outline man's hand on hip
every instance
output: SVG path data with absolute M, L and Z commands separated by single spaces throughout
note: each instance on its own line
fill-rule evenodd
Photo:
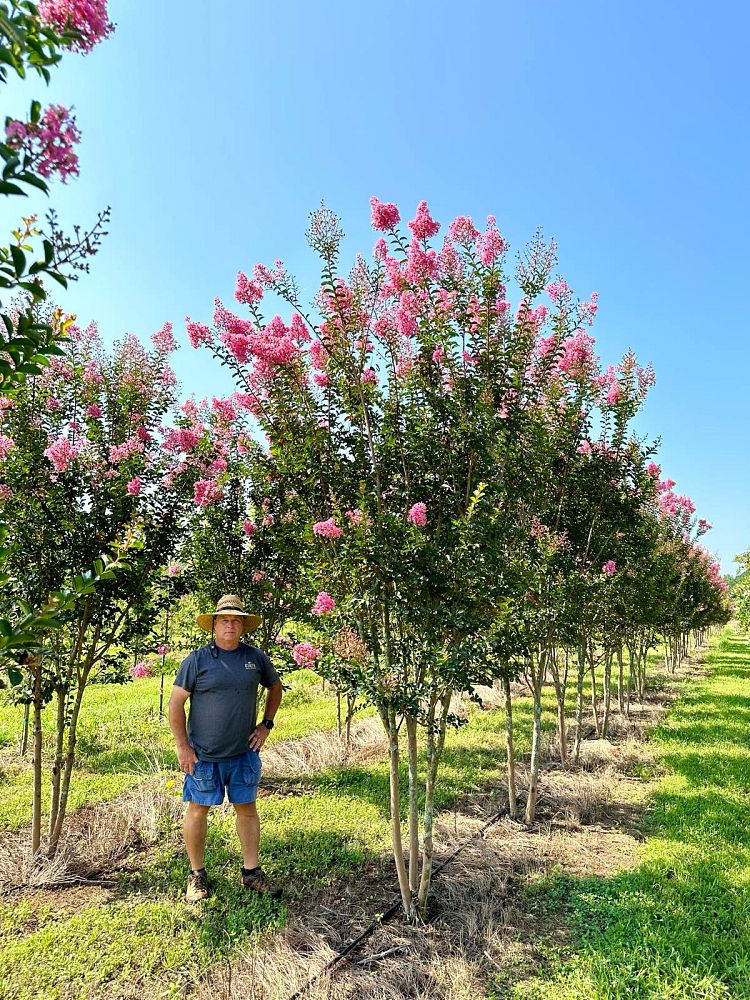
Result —
M 198 759 L 193 748 L 189 744 L 184 747 L 177 748 L 177 752 L 180 770 L 187 774 L 193 774 L 194 766 Z
M 267 727 L 261 723 L 254 729 L 249 738 L 248 745 L 250 750 L 258 751 L 262 748 L 269 734 L 269 731 Z

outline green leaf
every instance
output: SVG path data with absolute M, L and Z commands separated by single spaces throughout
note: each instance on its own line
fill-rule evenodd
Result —
M 0 194 L 9 195 L 14 195 L 27 196 L 27 193 L 17 185 L 3 179 L 0 183 Z
M 14 265 L 16 276 L 20 278 L 25 273 L 27 265 L 26 257 L 21 248 L 15 245 L 11 245 L 10 250 Z

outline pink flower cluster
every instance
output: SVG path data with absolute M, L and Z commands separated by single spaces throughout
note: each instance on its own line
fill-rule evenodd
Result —
M 40 0 L 38 7 L 41 20 L 61 31 L 72 28 L 82 36 L 71 45 L 71 49 L 84 53 L 90 52 L 96 44 L 110 35 L 114 30 L 114 26 L 108 17 L 107 0 Z
M 15 443 L 13 439 L 5 435 L 0 434 L 0 461 L 5 459 L 11 450 L 15 447 Z
M 136 496 L 140 494 L 142 486 L 140 477 L 136 476 L 131 480 L 127 484 L 127 491 L 128 495 L 132 496 Z
M 152 676 L 152 666 L 149 660 L 143 660 L 130 667 L 129 672 L 132 678 L 146 678 Z
M 305 642 L 294 645 L 292 652 L 292 656 L 296 664 L 301 667 L 312 667 L 315 663 L 321 654 L 320 650 L 309 643 Z
M 79 162 L 74 147 L 80 140 L 80 133 L 76 125 L 75 117 L 70 110 L 60 105 L 51 105 L 44 112 L 37 123 L 26 123 L 9 118 L 6 123 L 5 132 L 8 145 L 30 157 L 31 167 L 44 177 L 49 177 L 56 172 L 65 183 L 69 176 L 79 174 Z
M 327 592 L 319 592 L 315 602 L 311 609 L 311 613 L 317 616 L 321 616 L 329 613 L 335 609 L 336 603 Z
M 333 517 L 326 520 L 317 522 L 313 524 L 312 529 L 314 534 L 319 537 L 333 539 L 338 539 L 344 532 Z
M 172 562 L 167 566 L 166 573 L 168 577 L 173 578 L 179 576 L 182 572 L 182 566 L 176 562 Z
M 177 349 L 177 345 L 173 335 L 173 324 L 167 321 L 163 327 L 152 336 L 152 343 L 157 350 L 164 353 L 169 353 Z
M 419 527 L 424 527 L 427 522 L 427 509 L 425 503 L 421 502 L 418 502 L 409 509 L 407 516 L 408 521 Z
M 235 298 L 239 303 L 251 305 L 258 303 L 262 299 L 264 292 L 263 285 L 256 281 L 250 279 L 242 272 L 238 272 L 235 291 Z
M 395 227 L 400 220 L 400 216 L 397 206 L 392 203 L 382 203 L 374 196 L 370 198 L 372 228 L 379 231 L 386 231 Z
M 80 450 L 78 445 L 74 445 L 66 436 L 61 435 L 49 445 L 49 446 L 44 452 L 45 457 L 52 463 L 56 472 L 63 472 L 67 470 L 70 464 L 77 456 Z
M 616 564 L 614 560 L 608 560 L 602 567 L 602 572 L 606 575 L 610 576 L 614 576 L 616 572 Z
M 194 501 L 197 506 L 206 507 L 212 505 L 222 498 L 223 492 L 218 483 L 212 479 L 203 479 L 197 481 L 194 485 Z

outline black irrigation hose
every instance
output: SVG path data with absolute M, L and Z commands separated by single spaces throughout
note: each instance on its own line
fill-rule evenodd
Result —
M 288 1000 L 298 1000 L 327 973 L 333 969 L 355 950 L 381 926 L 393 918 L 401 907 L 402 902 L 399 894 L 389 909 L 374 921 L 356 938 L 350 942 L 327 963 L 316 975 L 311 978 L 292 995 Z M 433 869 L 433 877 L 437 875 L 471 843 L 480 837 L 506 814 L 506 810 L 502 810 L 485 823 L 483 827 L 456 848 L 452 853 Z

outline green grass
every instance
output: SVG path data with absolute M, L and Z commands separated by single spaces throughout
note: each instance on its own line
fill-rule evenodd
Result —
M 750 648 L 746 640 L 727 630 L 709 657 L 710 673 L 706 679 L 693 683 L 651 737 L 661 764 L 669 772 L 658 783 L 645 821 L 646 843 L 639 868 L 608 879 L 581 880 L 557 876 L 537 888 L 529 899 L 532 906 L 565 913 L 573 936 L 574 957 L 542 979 L 517 985 L 511 997 L 553 997 L 557 1000 L 725 1000 L 750 997 Z

